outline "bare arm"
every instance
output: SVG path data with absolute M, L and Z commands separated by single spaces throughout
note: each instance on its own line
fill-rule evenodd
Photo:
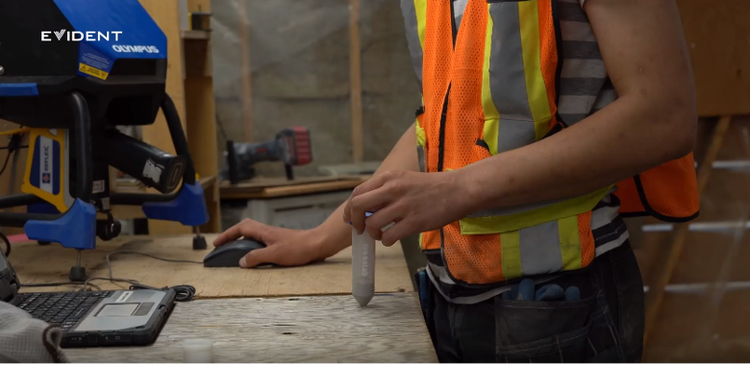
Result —
M 587 0 L 585 9 L 590 19 L 610 77 L 619 97 L 617 101 L 571 127 L 546 139 L 522 148 L 506 152 L 471 165 L 456 174 L 472 200 L 471 210 L 498 208 L 568 198 L 593 191 L 687 154 L 692 150 L 696 136 L 697 116 L 692 71 L 675 0 Z
M 353 226 L 388 245 L 411 234 L 433 230 L 465 217 L 472 212 L 564 199 L 589 193 L 689 153 L 693 147 L 696 134 L 697 117 L 692 73 L 675 0 L 587 0 L 586 7 L 610 77 L 619 96 L 618 100 L 596 113 L 572 126 L 536 143 L 487 158 L 463 168 L 446 172 L 423 174 L 406 171 L 388 171 L 358 186 L 352 199 L 351 213 Z M 356 218 L 375 208 L 377 212 L 365 219 Z M 396 224 L 382 233 L 382 228 L 392 223 Z
M 323 259 L 331 256 L 351 245 L 351 226 L 342 220 L 348 201 L 337 208 L 325 222 L 315 229 L 319 232 L 322 239 L 319 244 L 320 258 Z M 376 171 L 372 177 L 381 176 L 385 171 L 394 170 L 420 171 L 416 151 L 417 142 L 416 137 L 415 126 L 408 128 Z
M 265 248 L 253 250 L 239 260 L 239 266 L 246 268 L 254 267 L 263 263 L 269 263 L 284 266 L 297 266 L 323 260 L 337 253 L 351 244 L 351 228 L 343 216 L 347 202 L 341 205 L 322 225 L 310 230 L 297 230 L 271 226 L 250 219 L 246 219 L 229 228 L 217 237 L 213 244 L 218 247 L 241 237 L 258 240 L 266 244 Z M 404 170 L 419 171 L 416 151 L 416 138 L 415 127 L 413 126 L 406 131 L 374 174 L 374 179 L 389 170 Z

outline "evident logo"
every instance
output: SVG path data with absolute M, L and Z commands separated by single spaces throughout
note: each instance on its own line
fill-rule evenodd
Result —
M 58 31 L 41 31 L 41 42 L 49 42 L 53 41 L 52 34 L 59 41 L 77 42 L 84 41 L 90 42 L 101 41 L 119 41 L 119 36 L 124 32 L 120 31 L 108 31 L 104 32 L 94 31 L 88 31 L 84 32 L 80 31 L 67 31 L 65 28 Z

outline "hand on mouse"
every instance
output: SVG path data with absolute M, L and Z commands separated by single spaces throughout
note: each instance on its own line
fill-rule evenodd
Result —
M 296 230 L 271 226 L 249 219 L 245 219 L 227 230 L 216 238 L 213 244 L 218 247 L 226 243 L 234 241 L 243 237 L 256 240 L 265 243 L 267 247 L 260 249 L 253 250 L 240 260 L 240 266 L 244 268 L 251 268 L 263 263 L 274 264 L 282 266 L 300 266 L 323 260 L 325 257 L 321 255 L 320 245 L 321 235 L 313 230 Z

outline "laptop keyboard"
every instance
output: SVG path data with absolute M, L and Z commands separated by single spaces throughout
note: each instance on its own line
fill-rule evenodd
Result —
M 93 307 L 101 300 L 112 295 L 113 291 L 88 291 L 84 292 L 62 293 L 26 293 L 20 294 L 13 301 L 17 307 L 31 314 L 34 318 L 42 320 L 48 323 L 58 325 L 64 330 L 74 327 L 86 314 Z

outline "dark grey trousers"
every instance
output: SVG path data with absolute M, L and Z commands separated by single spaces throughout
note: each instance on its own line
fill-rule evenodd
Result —
M 643 348 L 644 316 L 644 296 L 642 279 L 631 245 L 627 242 L 620 247 L 600 256 L 586 269 L 574 274 L 566 275 L 552 281 L 564 288 L 574 285 L 581 289 L 581 300 L 572 302 L 560 301 L 551 302 L 535 301 L 503 300 L 501 296 L 473 305 L 450 304 L 432 287 L 426 318 L 440 362 L 547 362 L 640 362 Z

